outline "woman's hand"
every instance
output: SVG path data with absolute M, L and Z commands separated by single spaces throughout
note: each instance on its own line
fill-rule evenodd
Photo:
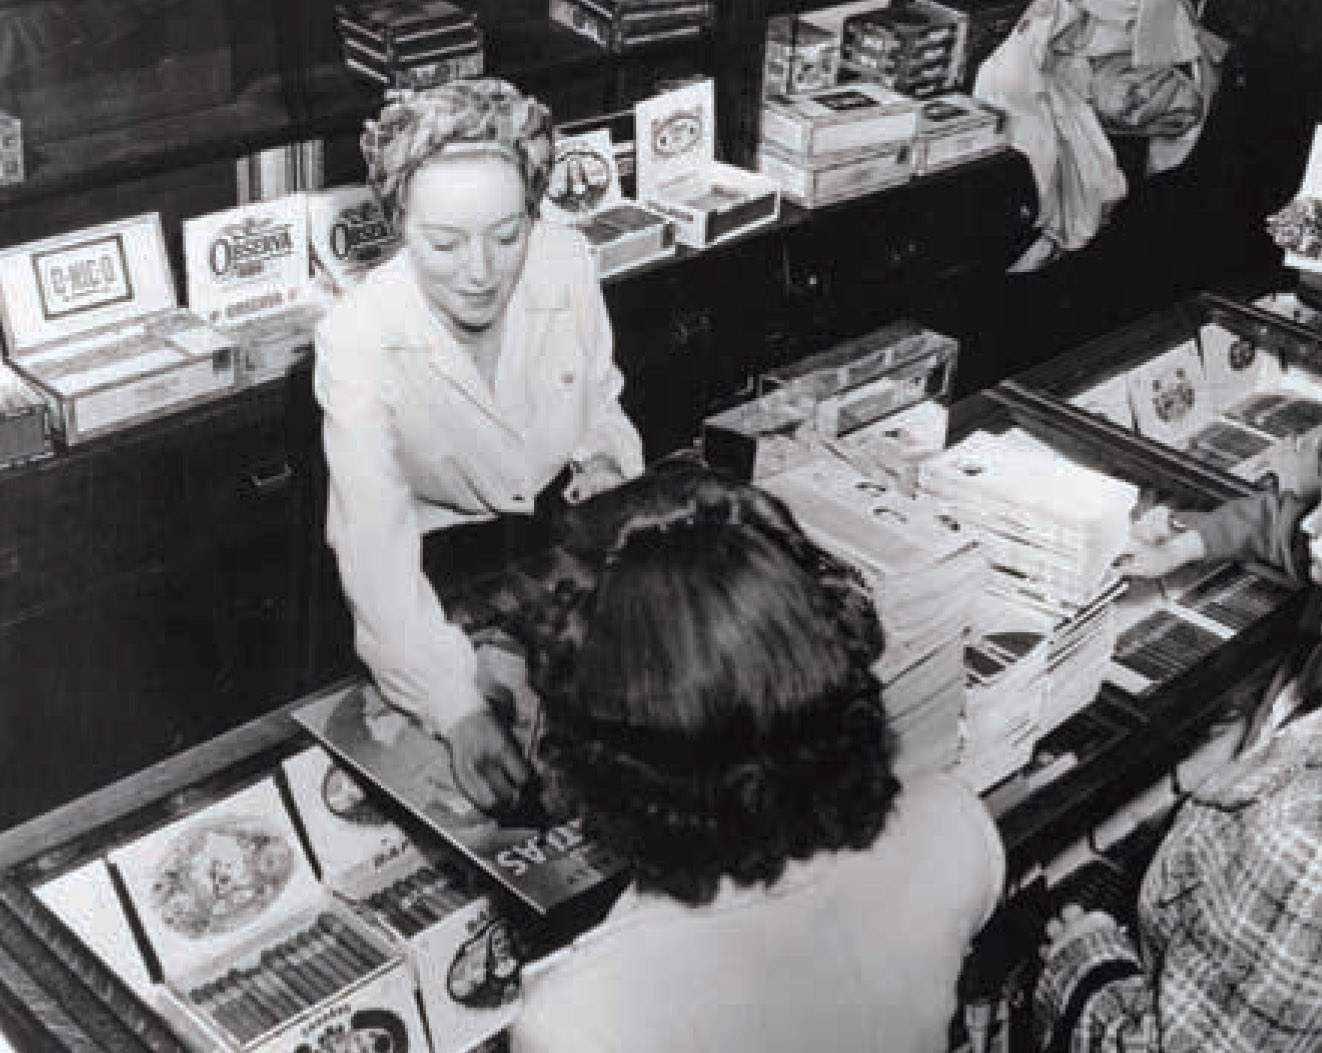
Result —
M 572 466 L 572 476 L 563 492 L 564 499 L 571 504 L 577 504 L 618 485 L 624 481 L 624 475 L 614 458 L 605 454 L 596 454 L 582 462 L 575 462 Z
M 517 801 L 530 775 L 529 769 L 512 737 L 496 717 L 488 710 L 480 710 L 461 719 L 451 727 L 447 740 L 450 750 L 452 770 L 456 787 L 478 807 L 487 812 Z
M 1043 960 L 1048 959 L 1059 950 L 1074 940 L 1093 932 L 1119 928 L 1114 917 L 1104 911 L 1096 910 L 1085 912 L 1081 906 L 1071 903 L 1064 906 L 1059 917 L 1051 919 L 1046 926 L 1046 934 L 1048 941 L 1041 949 Z
M 1150 579 L 1162 577 L 1188 564 L 1203 559 L 1206 553 L 1202 538 L 1195 530 L 1178 529 L 1170 509 L 1159 505 L 1152 508 L 1131 524 L 1130 538 L 1125 550 L 1115 561 L 1116 568 L 1131 577 Z

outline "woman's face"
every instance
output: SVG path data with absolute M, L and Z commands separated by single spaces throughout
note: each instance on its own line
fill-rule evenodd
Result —
M 458 340 L 471 340 L 481 335 L 501 318 L 526 262 L 531 221 L 526 211 L 523 182 L 515 166 L 496 153 L 475 152 L 439 157 L 420 168 L 410 180 L 404 207 L 404 240 L 432 306 Z

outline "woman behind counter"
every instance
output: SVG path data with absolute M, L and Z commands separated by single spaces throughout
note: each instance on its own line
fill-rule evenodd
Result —
M 501 80 L 481 79 L 391 95 L 377 122 L 369 122 L 361 142 L 370 180 L 403 240 L 403 249 L 336 304 L 317 330 L 315 390 L 324 414 L 324 445 L 330 474 L 326 530 L 354 620 L 356 649 L 390 703 L 413 714 L 450 745 L 456 781 L 480 807 L 513 799 L 529 773 L 518 750 L 476 686 L 477 662 L 472 643 L 447 617 L 424 568 L 423 534 L 498 516 L 530 516 L 538 495 L 570 465 L 564 497 L 577 501 L 642 470 L 641 444 L 618 402 L 623 380 L 613 362 L 611 326 L 585 243 L 577 232 L 537 220 L 552 161 L 549 110 Z M 492 532 L 498 549 L 516 532 Z M 495 551 L 493 564 L 514 554 Z
M 882 635 L 871 602 L 853 576 L 807 540 L 783 506 L 757 489 L 697 472 L 650 473 L 591 503 L 617 510 L 593 518 L 605 553 L 553 587 L 529 653 L 529 667 L 545 708 L 544 760 L 549 791 L 582 815 L 586 831 L 631 862 L 634 881 L 602 924 L 565 951 L 525 970 L 524 1009 L 511 1034 L 515 1053 L 822 1051 L 913 1053 L 946 1049 L 963 952 L 998 900 L 1005 862 L 999 836 L 980 800 L 950 777 L 931 776 L 900 786 L 891 772 L 891 737 L 872 667 L 882 652 Z

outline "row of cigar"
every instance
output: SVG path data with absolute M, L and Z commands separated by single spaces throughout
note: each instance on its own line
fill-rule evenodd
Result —
M 188 993 L 191 1000 L 244 1044 L 349 986 L 376 969 L 387 960 L 387 955 L 334 915 L 322 913 L 314 925 L 262 953 L 258 965 L 242 969 L 236 968 Z
M 406 937 L 410 937 L 434 924 L 466 904 L 472 898 L 464 891 L 462 880 L 429 866 L 423 868 L 368 897 L 367 902 L 397 932 Z

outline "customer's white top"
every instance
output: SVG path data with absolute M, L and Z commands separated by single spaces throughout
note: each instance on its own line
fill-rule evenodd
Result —
M 339 300 L 317 329 L 315 390 L 325 415 L 323 435 L 330 476 L 326 529 L 354 617 L 356 647 L 389 702 L 416 714 L 438 732 L 484 704 L 474 685 L 475 660 L 469 641 L 447 618 L 421 567 L 421 535 L 434 529 L 502 513 L 530 513 L 537 493 L 573 458 L 609 453 L 628 476 L 642 470 L 641 441 L 617 402 L 623 381 L 613 362 L 611 328 L 591 259 L 581 235 L 566 227 L 538 222 L 533 228 L 525 269 L 507 308 L 494 390 L 481 378 L 471 357 L 433 316 L 406 253 L 400 252 Z
M 999 835 L 981 802 L 959 783 L 945 776 L 918 780 L 905 788 L 884 832 L 868 852 L 820 856 L 792 866 L 770 890 L 738 889 L 727 881 L 712 904 L 696 909 L 653 895 L 626 893 L 602 925 L 526 974 L 525 1007 L 512 1033 L 514 1053 L 594 1053 L 598 1051 L 714 1053 L 945 1052 L 956 1003 L 956 982 L 968 943 L 989 916 L 1001 891 L 1005 862 Z

